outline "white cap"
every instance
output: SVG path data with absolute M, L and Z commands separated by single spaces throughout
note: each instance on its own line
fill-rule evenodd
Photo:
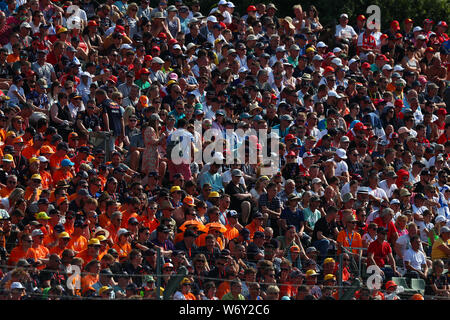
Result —
M 392 199 L 390 202 L 390 204 L 400 204 L 400 201 L 397 199 Z
M 321 41 L 317 43 L 316 47 L 319 48 L 323 48 L 328 47 L 324 42 Z
M 348 19 L 348 15 L 344 13 L 340 15 L 340 18 L 343 18 L 344 17 Z
M 334 48 L 332 52 L 335 53 L 343 52 L 342 51 L 342 49 L 338 47 Z
M 328 90 L 328 96 L 331 97 L 329 96 L 334 97 L 339 97 L 339 95 L 334 91 L 330 90 L 329 92 Z
M 130 233 L 130 231 L 126 230 L 128 229 L 122 228 L 118 230 L 117 235 L 119 237 L 124 234 Z
M 346 151 L 343 149 L 339 148 L 336 150 L 336 154 L 339 158 L 343 159 L 347 159 Z
M 235 8 L 235 6 L 232 2 L 228 2 L 227 5 L 229 8 Z
M 13 282 L 10 287 L 10 289 L 25 289 L 25 288 L 22 284 L 21 282 Z
M 435 219 L 435 223 L 446 222 L 447 222 L 447 220 L 444 216 L 440 215 L 438 215 Z
M 323 61 L 324 60 L 321 56 L 316 54 L 313 58 L 312 60 L 315 61 Z
M 424 30 L 419 26 L 417 26 L 413 28 L 413 32 L 418 32 Z
M 182 49 L 180 45 L 179 44 L 175 44 L 173 47 L 173 49 L 180 49 L 181 50 Z
M 343 66 L 342 62 L 340 58 L 333 58 L 331 61 L 331 63 L 336 64 L 338 66 Z
M 390 64 L 385 64 L 382 69 L 383 70 L 393 70 L 392 66 L 388 65 Z
M 218 22 L 216 17 L 214 16 L 208 16 L 207 19 L 207 21 L 211 22 L 216 23 Z
M 400 65 L 395 65 L 393 69 L 394 72 L 400 71 L 404 71 L 404 68 Z
M 49 160 L 44 156 L 39 156 L 38 158 L 40 162 L 49 162 Z
M 240 73 L 244 73 L 249 71 L 249 69 L 244 66 L 240 68 L 238 72 Z
M 220 0 L 218 4 L 219 5 L 227 5 L 228 3 L 228 1 L 224 0 Z
M 122 44 L 120 48 L 120 50 L 125 49 L 127 49 L 132 50 L 133 48 L 131 45 L 127 44 Z
M 36 230 L 33 230 L 31 236 L 32 234 L 32 237 L 44 235 L 45 234 L 41 231 L 43 230 L 38 229 L 34 229 Z

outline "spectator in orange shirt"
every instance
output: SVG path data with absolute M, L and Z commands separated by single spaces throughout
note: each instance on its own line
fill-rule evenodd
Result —
M 238 222 L 238 213 L 234 210 L 229 210 L 227 214 L 227 223 L 225 226 L 228 230 L 224 233 L 224 237 L 229 241 L 239 236 L 239 232 L 242 228 Z M 236 226 L 240 227 L 240 229 L 236 228 Z
M 35 217 L 36 217 L 36 220 L 43 226 L 39 229 L 43 231 L 44 235 L 47 235 L 51 233 L 50 227 L 48 222 L 51 218 L 48 216 L 46 212 L 42 211 L 43 212 L 38 212 Z
M 40 154 L 40 150 L 43 145 L 45 139 L 41 134 L 37 134 L 33 137 L 32 141 L 32 145 L 25 147 L 23 151 L 22 150 L 22 155 L 27 159 L 29 159 L 33 157 L 38 157 Z
M 138 197 L 132 197 L 126 200 L 128 208 L 124 211 L 122 213 L 123 215 L 121 224 L 121 228 L 127 228 L 129 219 L 133 217 L 137 219 L 138 218 L 138 214 L 137 213 L 140 208 L 141 203 Z
M 75 173 L 76 171 L 77 173 L 79 169 L 81 164 L 89 162 L 87 160 L 90 153 L 90 148 L 87 146 L 80 146 L 82 147 L 78 148 L 76 156 L 74 156 L 71 160 L 74 164 Z
M 122 228 L 118 230 L 117 235 L 117 240 L 113 246 L 112 248 L 116 249 L 116 250 L 119 254 L 119 260 L 122 261 L 126 259 L 131 251 L 131 245 L 129 241 L 130 235 L 131 237 L 131 232 L 126 229 Z
M 159 223 L 158 219 L 156 219 L 155 215 L 158 209 L 158 205 L 155 201 L 150 201 L 142 214 L 137 218 L 141 225 L 149 228 L 150 233 L 154 231 L 158 227 Z
M 30 180 L 31 180 L 29 185 L 27 186 L 25 190 L 24 199 L 30 203 L 32 203 L 38 200 L 41 193 L 42 192 L 41 183 L 42 177 L 38 174 L 33 174 Z
M 76 254 L 80 252 L 85 250 L 87 248 L 88 240 L 83 235 L 84 229 L 88 227 L 88 224 L 86 224 L 82 221 L 76 221 L 74 224 L 74 230 L 71 236 L 71 239 L 67 247 L 72 250 L 75 251 Z
M 68 249 L 68 242 L 69 244 L 71 238 L 69 234 L 70 233 L 64 232 L 59 233 L 57 236 L 57 245 L 50 249 L 50 254 L 56 254 L 61 257 L 64 250 Z
M 47 158 L 48 160 L 54 154 L 54 150 L 49 146 L 44 144 L 40 149 L 39 154 L 41 156 L 43 156 Z
M 53 185 L 53 180 L 48 168 L 49 159 L 42 155 L 38 157 L 39 161 L 39 173 L 41 177 L 41 185 L 43 190 L 47 190 L 51 188 Z
M 54 226 L 53 231 L 45 236 L 43 242 L 44 245 L 51 250 L 53 248 L 58 244 L 58 235 L 66 230 L 63 225 L 59 224 L 58 224 Z
M 101 268 L 100 261 L 96 260 L 92 260 L 85 265 L 83 275 L 81 279 L 81 285 L 82 293 L 86 292 L 89 287 L 98 282 L 99 278 L 99 273 Z
M 25 258 L 26 259 L 32 259 L 36 262 L 39 260 L 35 251 L 32 247 L 33 240 L 31 235 L 29 234 L 23 234 L 21 238 L 20 239 L 20 243 L 11 251 L 7 264 L 10 266 L 15 266 L 19 259 Z
M 362 240 L 361 236 L 358 232 L 354 231 L 357 221 L 353 215 L 349 215 L 345 217 L 345 229 L 341 230 L 338 234 L 337 238 L 337 242 L 339 247 L 338 250 L 338 254 L 342 253 L 341 247 L 347 248 L 351 247 L 356 248 L 362 248 Z M 353 249 L 352 251 L 358 262 L 361 257 L 362 250 Z
M 94 260 L 98 260 L 98 256 L 100 252 L 101 245 L 99 240 L 97 238 L 93 238 L 89 240 L 87 247 L 87 249 L 80 252 L 77 256 L 78 257 L 82 259 L 83 259 L 83 267 L 85 267 L 90 261 Z
M 17 176 L 13 175 L 8 175 L 7 181 L 6 182 L 6 186 L 0 190 L 0 197 L 5 198 L 9 197 L 9 196 L 13 190 L 17 187 Z
M 45 268 L 45 265 L 48 260 L 48 257 L 50 253 L 48 248 L 47 248 L 43 245 L 44 233 L 39 229 L 35 229 L 37 230 L 33 230 L 32 234 L 33 242 L 32 247 L 35 251 L 37 256 L 39 265 L 36 268 L 41 269 Z
M 110 239 L 115 243 L 117 242 L 118 234 L 122 220 L 122 214 L 120 211 L 116 211 L 112 213 L 111 217 L 110 224 L 105 227 L 106 230 L 109 231 L 110 235 Z
M 55 152 L 51 155 L 49 159 L 50 165 L 50 169 L 52 173 L 52 174 L 58 169 L 59 169 L 62 164 L 61 162 L 65 159 L 66 159 L 70 160 L 67 154 L 69 150 L 69 145 L 65 142 L 60 142 L 57 146 Z
M 186 277 L 180 282 L 180 286 L 179 291 L 176 291 L 173 297 L 174 300 L 198 300 L 195 296 L 191 291 L 191 286 L 192 282 L 189 278 Z
M 54 171 L 52 178 L 53 178 L 53 184 L 55 185 L 60 181 L 65 181 L 66 183 L 70 181 L 74 176 L 72 171 L 74 163 L 69 160 L 71 159 L 63 159 L 61 162 L 61 167 Z
M 257 212 L 250 223 L 244 227 L 250 231 L 250 240 L 254 241 L 253 240 L 253 236 L 256 231 L 259 231 L 264 232 L 264 228 L 262 226 L 263 220 L 264 222 L 264 217 L 262 213 L 261 212 Z

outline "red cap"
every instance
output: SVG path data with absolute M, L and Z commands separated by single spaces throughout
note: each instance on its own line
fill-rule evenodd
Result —
M 431 19 L 425 19 L 424 22 L 424 24 L 434 24 L 434 21 Z
M 354 130 L 358 131 L 365 130 L 368 128 L 361 122 L 359 122 L 354 125 Z
M 125 34 L 125 28 L 123 26 L 117 25 L 116 24 L 115 31 L 115 32 L 122 33 L 120 34 Z
M 145 54 L 144 61 L 152 61 L 152 56 L 150 55 L 146 55 Z
M 387 57 L 385 55 L 381 54 L 379 55 L 378 55 L 376 59 L 379 60 L 380 60 L 380 59 L 385 61 L 388 62 L 389 62 L 389 58 L 388 60 Z
M 158 46 L 154 46 L 153 45 L 152 50 L 155 50 L 160 51 L 160 47 Z
M 291 156 L 296 156 L 296 153 L 294 151 L 290 151 L 287 155 L 288 157 Z
M 357 20 L 363 21 L 367 19 L 366 18 L 365 16 L 361 14 L 361 16 L 360 14 L 357 18 Z
M 405 19 L 404 23 L 406 24 L 410 23 L 413 23 L 413 20 L 409 18 Z
M 256 11 L 257 11 L 255 6 L 254 5 L 250 5 L 247 9 L 247 12 Z
M 371 65 L 367 62 L 366 62 L 362 64 L 361 68 L 363 69 L 367 69 L 371 68 Z
M 113 76 L 112 76 L 108 78 L 108 80 L 113 82 L 115 85 L 117 82 L 117 77 Z
M 88 22 L 88 26 L 98 26 L 98 24 L 95 20 L 91 20 Z
M 435 52 L 434 48 L 430 47 L 427 47 L 425 51 L 426 52 Z
M 395 36 L 396 39 L 400 39 L 404 37 L 403 36 L 401 33 L 396 33 Z
M 295 136 L 292 134 L 288 134 L 287 136 L 286 134 L 285 140 L 291 140 L 295 139 Z
M 147 68 L 143 68 L 140 70 L 140 74 L 150 74 L 150 72 Z
M 394 106 L 397 107 L 403 107 L 404 105 L 402 100 L 400 99 L 396 99 L 394 103 Z
M 168 41 L 168 45 L 173 45 L 179 42 L 174 38 L 173 38 Z
M 227 27 L 225 23 L 223 22 L 219 22 L 219 25 L 224 29 L 228 28 Z
M 446 22 L 444 21 L 439 21 L 437 25 L 438 26 L 444 27 L 447 28 L 448 26 Z
M 158 35 L 158 38 L 163 39 L 167 39 L 167 37 L 166 33 L 162 32 L 161 31 Z
M 392 29 L 399 30 L 400 30 L 400 25 L 398 21 L 397 20 L 393 20 L 390 25 Z
M 446 115 L 447 113 L 447 112 L 445 108 L 439 108 L 437 112 L 438 116 L 439 114 Z
M 387 39 L 388 37 L 388 35 L 386 34 L 382 34 L 380 37 L 380 39 Z

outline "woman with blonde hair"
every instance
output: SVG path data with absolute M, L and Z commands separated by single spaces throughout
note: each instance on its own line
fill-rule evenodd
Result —
M 138 31 L 139 18 L 137 16 L 138 9 L 139 9 L 137 4 L 133 2 L 129 4 L 126 13 L 127 14 L 123 17 L 128 21 L 129 29 L 129 36 L 132 40 L 133 37 Z
M 16 202 L 24 197 L 25 192 L 22 188 L 17 188 L 13 190 L 9 196 L 10 197 L 2 198 L 0 201 L 0 208 L 4 209 L 9 212 L 11 212 L 14 207 Z
M 145 129 L 142 130 L 143 134 L 143 139 L 145 147 L 142 156 L 142 172 L 144 172 L 146 176 L 151 172 L 155 171 L 158 172 L 160 177 L 164 177 L 166 169 L 166 163 L 161 160 L 161 156 L 159 152 L 159 147 L 162 143 L 165 135 L 161 135 L 160 130 L 160 125 L 158 120 L 154 117 L 152 117 L 145 126 Z

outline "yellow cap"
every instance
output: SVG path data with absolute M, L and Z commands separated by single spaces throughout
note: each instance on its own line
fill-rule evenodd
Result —
M 219 198 L 220 196 L 221 195 L 217 192 L 215 191 L 211 191 L 213 192 L 210 192 L 208 197 L 213 198 Z
M 181 191 L 181 188 L 178 186 L 173 186 L 172 188 L 171 186 L 170 192 L 172 193 L 177 191 Z
M 14 135 L 15 137 L 16 133 L 13 131 L 9 131 L 7 132 L 5 137 L 7 138 Z
M 332 280 L 336 280 L 336 279 L 335 275 L 331 274 L 327 274 L 326 276 L 325 274 L 324 281 Z
M 107 240 L 107 238 L 103 235 L 98 235 L 97 238 L 100 242 Z
M 323 263 L 324 264 L 333 262 L 332 263 L 336 262 L 335 261 L 333 258 L 329 257 L 330 258 L 326 258 Z
M 33 174 L 31 178 L 32 180 L 36 179 L 37 181 L 37 179 L 42 180 L 41 176 L 39 175 L 41 174 Z
M 31 164 L 37 161 L 38 161 L 40 160 L 36 157 L 31 157 L 29 160 L 29 164 Z
M 311 269 L 306 272 L 306 276 L 313 276 L 317 275 L 316 271 Z
M 47 214 L 46 212 L 40 212 L 36 214 L 36 219 L 48 220 L 51 219 Z
M 92 238 L 88 241 L 88 245 L 100 245 L 100 242 L 98 238 Z
M 114 290 L 110 287 L 108 286 L 102 286 L 99 290 L 99 295 L 100 295 L 106 292 Z
M 58 234 L 58 238 L 70 238 L 70 235 L 66 232 L 60 232 L 62 233 Z
M 10 154 L 5 154 L 3 158 L 3 161 L 8 162 L 13 162 L 14 160 L 13 161 L 13 156 Z
M 314 47 L 310 47 L 306 49 L 306 53 L 313 52 L 315 51 L 315 48 Z
M 190 279 L 186 277 L 181 280 L 180 285 L 186 284 L 190 284 L 192 283 Z
M 173 84 L 178 82 L 175 80 L 170 80 L 169 82 L 168 80 L 167 86 L 171 86 L 169 85 Z

